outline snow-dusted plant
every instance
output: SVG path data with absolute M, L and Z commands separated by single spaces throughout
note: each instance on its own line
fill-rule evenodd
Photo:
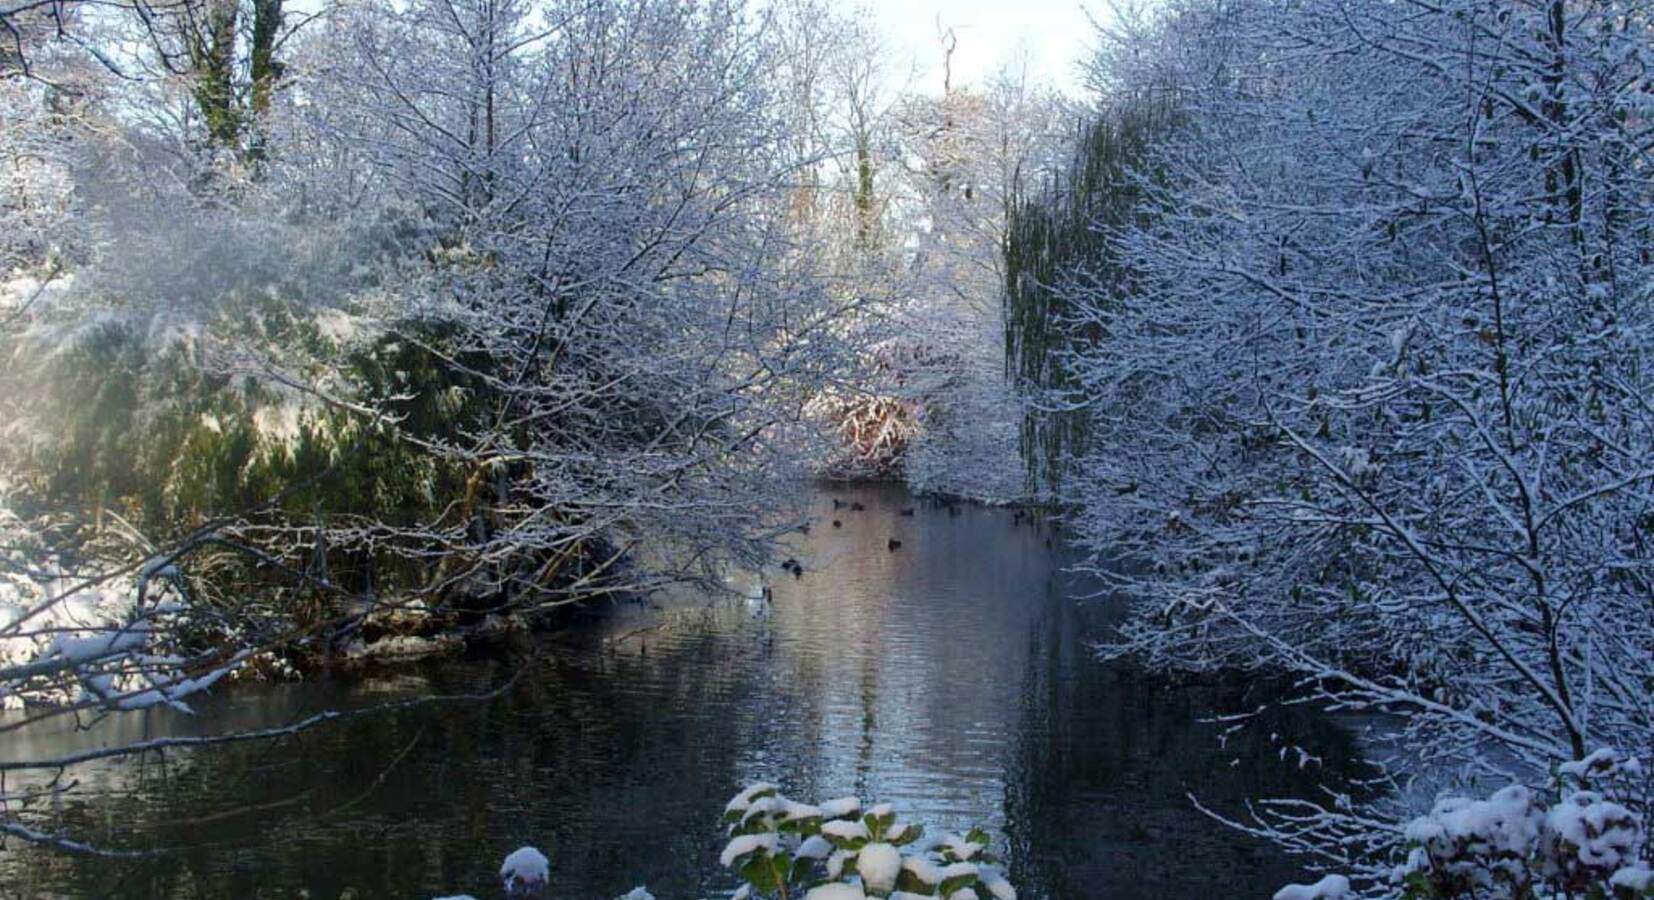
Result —
M 775 785 L 757 782 L 731 799 L 723 815 L 731 836 L 720 857 L 721 864 L 736 871 L 743 882 L 735 897 L 769 897 L 781 900 L 864 900 L 868 898 L 948 897 L 957 900 L 1016 900 L 1016 892 L 989 852 L 990 837 L 980 829 L 927 839 L 922 825 L 901 821 L 888 803 L 864 806 L 858 798 L 846 797 L 811 805 L 786 798 Z
M 538 848 L 525 845 L 507 855 L 502 862 L 499 872 L 502 891 L 507 900 L 532 900 L 551 896 L 551 877 L 550 860 Z M 640 886 L 614 900 L 655 900 L 654 896 L 645 888 Z M 434 898 L 434 900 L 476 900 L 469 894 Z
M 541 895 L 546 891 L 550 880 L 549 861 L 541 851 L 531 846 L 524 846 L 511 853 L 503 860 L 499 874 L 507 897 L 527 897 Z
M 1604 748 L 1575 763 L 1561 765 L 1551 790 L 1552 798 L 1522 785 L 1507 785 L 1484 800 L 1452 795 L 1438 800 L 1430 812 L 1409 824 L 1404 832 L 1411 851 L 1394 875 L 1406 897 L 1427 900 L 1455 898 L 1598 897 L 1630 898 L 1647 896 L 1654 883 L 1646 853 L 1647 835 L 1642 792 L 1645 773 L 1640 762 Z

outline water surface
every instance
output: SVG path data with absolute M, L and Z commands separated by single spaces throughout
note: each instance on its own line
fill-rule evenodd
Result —
M 71 803 L 63 814 L 78 839 L 158 854 L 133 861 L 92 860 L 10 846 L 0 852 L 0 896 L 420 898 L 460 891 L 493 898 L 498 859 L 525 842 L 549 852 L 557 898 L 607 898 L 644 882 L 667 900 L 725 894 L 734 884 L 718 866 L 718 815 L 728 797 L 750 780 L 773 780 L 800 800 L 851 794 L 887 802 L 933 828 L 989 827 L 1024 897 L 1109 898 L 1265 897 L 1299 871 L 1273 848 L 1221 827 L 1195 810 L 1187 795 L 1234 813 L 1245 796 L 1311 793 L 1316 779 L 1351 756 L 1349 737 L 1311 712 L 1279 713 L 1221 746 L 1207 717 L 1257 705 L 1245 690 L 1171 684 L 1125 665 L 1097 663 L 1087 643 L 1105 632 L 1118 607 L 1063 573 L 1060 540 L 999 510 L 929 506 L 892 487 L 826 489 L 816 500 L 817 525 L 797 543 L 803 578 L 772 570 L 773 604 L 696 597 L 629 606 L 504 658 L 441 661 L 359 679 L 222 690 L 192 720 L 157 712 L 104 724 L 86 733 L 60 729 L 6 735 L 0 756 L 52 754 L 134 735 L 275 726 L 320 709 L 358 707 L 396 698 L 489 690 L 520 674 L 498 700 L 408 709 L 318 729 L 289 740 L 170 755 L 158 765 L 104 764 L 73 773 L 107 794 L 99 804 Z M 1324 761 L 1304 764 L 1290 746 L 1308 747 Z

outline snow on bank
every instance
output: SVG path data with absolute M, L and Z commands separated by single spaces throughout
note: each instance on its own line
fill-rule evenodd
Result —
M 175 629 L 188 610 L 181 574 L 166 558 L 152 559 L 129 575 L 94 581 L 69 570 L 55 555 L 25 551 L 31 542 L 24 522 L 0 506 L 0 538 L 7 549 L 0 555 L 0 708 L 17 709 L 27 705 L 90 702 L 109 709 L 135 710 L 164 705 L 189 713 L 185 698 L 206 690 L 241 663 L 242 655 L 205 670 L 190 671 L 190 661 L 175 648 Z

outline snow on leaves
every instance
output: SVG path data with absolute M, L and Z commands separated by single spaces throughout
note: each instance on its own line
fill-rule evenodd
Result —
M 1566 796 L 1555 802 L 1522 785 L 1509 785 L 1483 800 L 1452 796 L 1439 799 L 1429 814 L 1413 821 L 1404 831 L 1412 851 L 1393 877 L 1414 898 L 1487 896 L 1492 897 L 1562 896 L 1637 897 L 1645 890 L 1647 832 L 1644 816 L 1628 807 L 1637 804 L 1642 765 L 1609 749 L 1590 754 L 1588 762 L 1560 767 L 1557 788 Z M 1589 777 L 1598 790 L 1572 789 Z
M 842 798 L 815 805 L 801 804 L 784 797 L 774 785 L 760 783 L 741 792 L 726 806 L 725 819 L 732 834 L 719 859 L 724 866 L 734 869 L 744 882 L 737 897 L 802 897 L 818 900 L 865 900 L 870 897 L 897 900 L 916 897 L 985 898 L 1016 900 L 1016 890 L 992 864 L 988 835 L 976 828 L 964 835 L 950 833 L 937 840 L 922 842 L 923 827 L 901 820 L 887 803 L 864 808 L 858 798 Z

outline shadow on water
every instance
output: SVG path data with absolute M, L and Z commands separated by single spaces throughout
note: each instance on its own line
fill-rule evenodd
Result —
M 1116 607 L 1056 600 L 1032 632 L 1017 741 L 1008 772 L 1005 809 L 1013 872 L 1033 896 L 1107 898 L 1270 897 L 1281 885 L 1306 874 L 1272 846 L 1222 826 L 1197 809 L 1191 797 L 1225 816 L 1245 820 L 1248 798 L 1311 796 L 1321 783 L 1346 783 L 1361 763 L 1352 736 L 1312 710 L 1301 707 L 1259 709 L 1273 693 L 1263 685 L 1175 683 L 1125 663 L 1099 663 L 1090 650 L 1091 639 L 1105 633 Z M 1212 718 L 1250 713 L 1245 727 L 1225 734 Z
M 97 804 L 68 803 L 60 818 L 76 837 L 112 847 L 168 851 L 134 861 L 89 860 L 9 846 L 0 851 L 0 895 L 175 897 L 425 897 L 462 891 L 493 898 L 498 859 L 525 842 L 548 850 L 558 898 L 608 898 L 642 882 L 666 898 L 716 896 L 733 885 L 717 865 L 722 803 L 744 783 L 762 777 L 805 799 L 854 794 L 886 801 L 935 828 L 982 824 L 1005 834 L 1008 862 L 1025 898 L 1183 898 L 1217 887 L 1228 897 L 1266 897 L 1297 870 L 1270 848 L 1216 824 L 1193 809 L 1186 794 L 1233 812 L 1246 796 L 1308 794 L 1324 769 L 1281 754 L 1284 745 L 1310 746 L 1334 772 L 1354 756 L 1349 736 L 1307 711 L 1280 715 L 1221 746 L 1207 717 L 1256 705 L 1242 690 L 1173 685 L 1125 665 L 1099 664 L 1087 643 L 1107 630 L 1112 604 L 1083 600 L 1042 532 L 994 509 L 930 507 L 891 487 L 829 489 L 818 498 L 816 527 L 794 548 L 806 571 L 800 579 L 773 569 L 774 603 L 671 598 L 541 642 L 534 657 L 439 662 L 355 682 L 235 688 L 208 700 L 193 720 L 156 713 L 105 723 L 92 730 L 12 734 L 0 751 L 5 758 L 52 754 L 150 733 L 219 731 L 284 723 L 309 712 L 426 694 L 474 691 L 503 683 L 523 664 L 531 668 L 498 701 L 381 713 L 286 740 L 172 755 L 158 762 L 81 767 L 72 774 L 104 795 Z

